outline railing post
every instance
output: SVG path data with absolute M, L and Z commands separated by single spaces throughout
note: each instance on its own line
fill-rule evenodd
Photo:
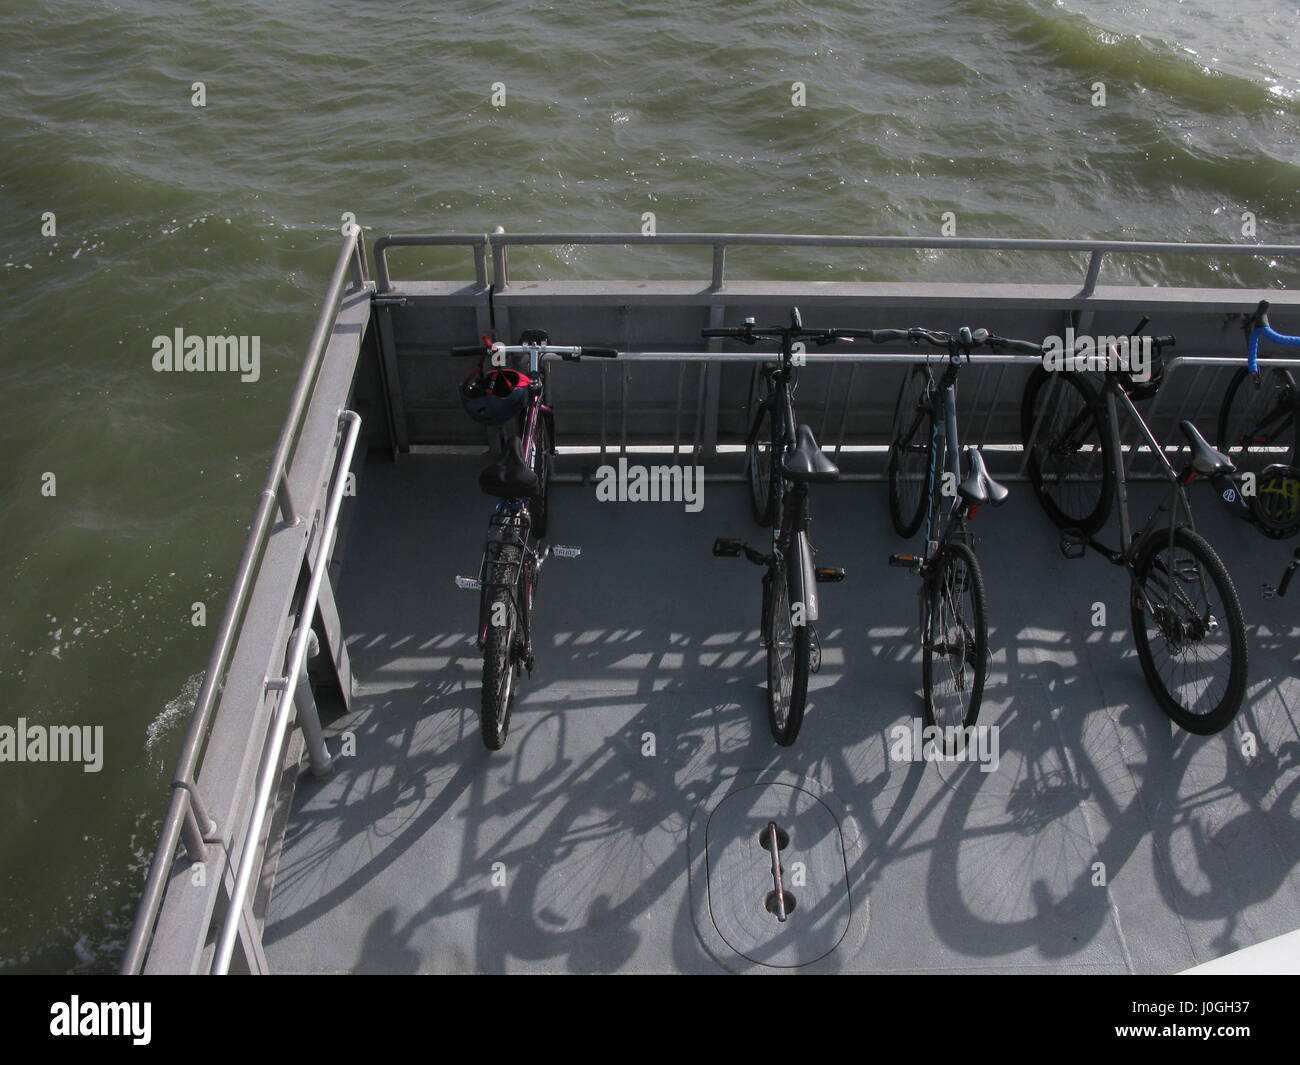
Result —
M 720 291 L 724 282 L 726 250 L 726 244 L 716 241 L 713 245 L 713 255 L 711 285 L 711 291 Z
M 493 241 L 488 237 L 492 247 L 494 284 L 496 291 L 501 292 L 505 291 L 509 286 L 507 252 L 506 244 Z M 492 235 L 503 235 L 505 231 L 503 226 L 498 225 L 494 227 Z
M 312 774 L 318 778 L 328 775 L 333 767 L 332 759 L 326 746 L 317 706 L 309 683 L 306 678 L 301 678 L 296 686 L 293 694 L 298 720 L 303 732 Z M 311 631 L 308 635 L 307 659 L 315 658 L 319 654 L 320 644 L 315 632 Z M 290 646 L 297 644 L 298 632 L 294 631 Z M 311 624 L 311 618 L 300 619 L 300 623 Z
M 286 523 L 290 526 L 299 526 L 303 520 L 294 507 L 286 471 L 282 466 L 276 484 L 276 496 L 279 507 Z
M 1101 249 L 1094 249 L 1091 253 L 1082 291 L 1080 296 L 1089 297 L 1094 293 L 1098 279 L 1104 253 Z

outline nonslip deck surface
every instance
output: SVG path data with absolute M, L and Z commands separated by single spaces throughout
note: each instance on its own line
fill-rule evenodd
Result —
M 700 514 L 676 504 L 598 503 L 590 486 L 556 485 L 552 498 L 552 539 L 583 547 L 579 559 L 551 559 L 542 575 L 535 622 L 538 668 L 522 684 L 505 750 L 490 754 L 481 744 L 477 719 L 481 660 L 473 641 L 478 599 L 453 585 L 455 574 L 476 574 L 490 501 L 476 491 L 477 458 L 410 455 L 369 460 L 338 591 L 357 683 L 353 714 L 333 726 L 356 740 L 330 779 L 299 781 L 264 935 L 273 970 L 308 972 L 717 972 L 745 967 L 720 949 L 717 926 L 696 930 L 712 907 L 733 941 L 739 924 L 767 934 L 761 893 L 721 882 L 725 838 L 700 846 L 710 807 L 738 781 L 764 819 L 779 795 L 800 795 L 805 839 L 791 840 L 790 863 L 847 842 L 848 903 L 813 885 L 781 934 L 825 942 L 834 922 L 852 929 L 818 966 L 853 971 L 1172 972 L 1300 926 L 1300 742 L 1300 587 L 1286 600 L 1264 601 L 1260 585 L 1277 580 L 1294 544 L 1272 544 L 1220 511 L 1210 493 L 1196 496 L 1198 525 L 1222 552 L 1243 601 L 1251 642 L 1250 703 L 1230 731 L 1198 739 L 1170 726 L 1145 688 L 1128 629 L 1127 582 L 1100 558 L 1062 559 L 1053 528 L 1020 482 L 1005 509 L 982 512 L 974 525 L 990 603 L 992 663 L 980 724 L 1000 725 L 998 769 L 892 760 L 893 730 L 921 714 L 915 578 L 884 563 L 902 545 L 890 528 L 882 483 L 814 487 L 812 533 L 821 564 L 847 567 L 848 581 L 822 588 L 822 671 L 812 679 L 811 709 L 794 748 L 776 748 L 766 727 L 764 656 L 757 637 L 760 571 L 741 560 L 711 557 L 715 536 L 766 537 L 750 520 L 744 485 L 709 483 Z M 1096 602 L 1107 605 L 1107 625 L 1092 625 Z M 734 805 L 713 826 L 743 822 Z

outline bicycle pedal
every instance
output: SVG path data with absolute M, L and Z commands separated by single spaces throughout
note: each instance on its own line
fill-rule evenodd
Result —
M 1062 555 L 1068 559 L 1077 559 L 1085 556 L 1089 542 L 1089 538 L 1087 534 L 1077 529 L 1066 529 L 1061 531 L 1059 544 Z
M 477 578 L 457 576 L 453 579 L 457 587 L 466 590 L 477 590 L 481 589 L 481 581 Z
M 844 580 L 847 574 L 843 568 L 823 567 L 818 567 L 815 571 L 816 583 L 838 583 Z
M 1265 600 L 1270 600 L 1278 598 L 1278 592 L 1276 588 L 1268 583 L 1264 583 L 1262 587 L 1262 595 Z
M 912 555 L 896 554 L 890 556 L 888 560 L 888 565 L 892 567 L 914 569 L 920 565 L 923 561 L 920 556 Z
M 572 558 L 580 556 L 582 552 L 581 547 L 561 545 L 556 544 L 550 546 L 550 554 L 556 557 L 565 558 Z
M 743 544 L 740 540 L 719 538 L 714 541 L 712 552 L 714 556 L 721 557 L 739 557 L 743 550 Z

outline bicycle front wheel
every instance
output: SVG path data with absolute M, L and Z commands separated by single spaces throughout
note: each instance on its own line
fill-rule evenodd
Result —
M 1282 368 L 1274 368 L 1253 374 L 1243 367 L 1231 379 L 1220 411 L 1218 426 L 1218 448 L 1233 460 L 1240 471 L 1258 473 L 1266 466 L 1275 463 L 1288 465 L 1296 463 L 1297 443 L 1297 409 L 1300 399 L 1292 373 Z
M 1026 471 L 1042 508 L 1053 522 L 1062 528 L 1076 528 L 1089 535 L 1099 531 L 1109 516 L 1114 494 L 1115 454 L 1102 414 L 1102 403 L 1094 386 L 1075 372 L 1049 372 L 1037 367 L 1028 380 L 1022 400 L 1021 415 L 1022 442 L 1027 452 Z
M 931 442 L 931 428 L 928 413 L 922 405 L 929 379 L 928 371 L 923 366 L 914 366 L 904 379 L 896 400 L 888 463 L 889 501 L 891 520 L 897 535 L 906 538 L 914 537 L 922 522 L 926 509 Z
M 777 521 L 774 485 L 774 432 L 770 406 L 765 405 L 771 390 L 769 380 L 762 365 L 756 364 L 753 371 L 748 409 L 750 435 L 747 441 L 747 471 L 753 517 L 760 526 L 769 527 Z
M 533 467 L 538 479 L 538 490 L 529 503 L 530 525 L 532 535 L 539 540 L 547 535 L 549 515 L 549 497 L 552 441 L 549 427 L 546 419 L 542 418 L 539 423 L 535 454 L 533 460 Z
M 781 563 L 773 567 L 764 578 L 766 585 L 764 599 L 766 616 L 763 620 L 763 631 L 767 636 L 769 722 L 773 737 L 779 745 L 789 746 L 793 744 L 800 730 L 805 710 L 810 663 L 810 632 L 807 624 L 794 624 L 790 608 L 785 566 Z
M 943 729 L 945 749 L 951 751 L 958 741 L 957 733 L 946 731 L 975 725 L 980 708 L 988 661 L 986 603 L 981 571 L 974 553 L 967 544 L 953 540 L 940 553 L 929 581 L 927 631 L 923 633 L 923 680 L 925 700 L 925 725 Z
M 1135 562 L 1131 600 L 1131 622 L 1139 658 L 1146 679 L 1162 709 L 1177 725 L 1194 734 L 1209 735 L 1224 729 L 1238 713 L 1246 691 L 1247 651 L 1244 626 L 1236 590 L 1221 560 L 1207 541 L 1188 527 L 1177 527 L 1171 540 L 1165 532 L 1157 532 L 1146 543 Z

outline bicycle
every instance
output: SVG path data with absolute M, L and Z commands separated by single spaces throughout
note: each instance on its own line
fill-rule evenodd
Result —
M 1133 401 L 1153 395 L 1161 380 L 1158 369 L 1145 384 L 1119 368 L 1105 371 L 1100 393 L 1082 373 L 1035 368 L 1022 396 L 1021 429 L 1028 477 L 1045 512 L 1062 531 L 1060 546 L 1065 558 L 1081 558 L 1091 549 L 1126 571 L 1130 581 L 1130 621 L 1144 677 L 1162 709 L 1180 728 L 1204 736 L 1223 730 L 1236 716 L 1245 695 L 1247 667 L 1245 632 L 1237 592 L 1217 552 L 1195 531 L 1186 489 L 1197 478 L 1211 479 L 1235 471 L 1231 459 L 1208 444 L 1192 422 L 1183 419 L 1179 425 L 1190 446 L 1191 458 L 1181 471 L 1175 470 Z M 1169 493 L 1135 534 L 1130 517 L 1119 425 L 1120 406 L 1131 416 L 1169 483 Z M 1095 538 L 1118 500 L 1121 548 L 1109 548 Z M 1174 337 L 1140 338 L 1145 318 L 1129 338 L 1150 341 L 1156 356 L 1176 342 Z M 1100 478 L 1092 477 L 1090 468 L 1100 458 Z
M 1238 370 L 1230 381 L 1218 416 L 1219 449 L 1232 458 L 1238 471 L 1254 476 L 1254 492 L 1242 493 L 1233 477 L 1220 478 L 1215 485 L 1228 508 L 1272 539 L 1288 539 L 1300 533 L 1300 468 L 1297 464 L 1297 427 L 1300 423 L 1300 390 L 1290 369 L 1276 366 L 1260 371 L 1257 352 L 1262 338 L 1284 345 L 1300 346 L 1300 338 L 1274 331 L 1267 320 L 1268 302 L 1263 300 L 1242 325 L 1247 338 L 1247 365 Z
M 751 378 L 750 425 L 745 445 L 752 514 L 760 526 L 773 528 L 771 550 L 763 553 L 736 539 L 715 539 L 713 554 L 719 557 L 744 557 L 764 568 L 760 634 L 767 653 L 769 724 L 775 741 L 783 747 L 795 743 L 806 709 L 808 677 L 819 670 L 821 654 L 814 626 L 820 618 L 817 584 L 843 581 L 845 570 L 814 565 L 815 552 L 809 538 L 808 484 L 835 482 L 840 474 L 835 463 L 820 450 L 810 426 L 798 422 L 793 401 L 798 382 L 795 344 L 808 339 L 821 346 L 867 334 L 862 331 L 804 328 L 797 308 L 791 308 L 790 326 L 756 327 L 754 318 L 746 318 L 743 326 L 705 329 L 701 335 L 707 338 L 727 338 L 752 346 L 760 340 L 779 340 L 780 354 L 776 365 L 757 365 Z
M 987 669 L 987 610 L 984 584 L 967 525 L 982 504 L 1003 505 L 1010 491 L 991 477 L 979 449 L 966 450 L 967 475 L 962 477 L 962 454 L 956 417 L 956 383 L 963 356 L 968 362 L 971 349 L 985 344 L 995 350 L 1021 343 L 964 327 L 955 334 L 916 327 L 903 330 L 875 330 L 873 342 L 908 340 L 947 349 L 946 364 L 937 381 L 928 360 L 905 375 L 896 400 L 888 463 L 890 517 L 898 536 L 911 537 L 924 525 L 924 554 L 890 556 L 889 563 L 920 576 L 920 629 L 925 726 L 939 728 L 943 746 L 950 752 L 965 736 L 959 730 L 972 726 L 978 717 Z
M 479 366 L 460 386 L 462 401 L 471 418 L 500 430 L 498 457 L 479 474 L 480 490 L 499 499 L 492 514 L 478 578 L 456 577 L 457 586 L 481 591 L 477 643 L 484 656 L 480 713 L 482 739 L 491 751 L 504 746 L 520 667 L 531 673 L 535 664 L 531 620 L 538 575 L 548 557 L 576 557 L 581 549 L 541 543 L 549 523 L 550 464 L 554 451 L 554 414 L 544 400 L 544 381 L 539 371 L 543 355 L 557 355 L 571 362 L 586 357 L 618 357 L 615 348 L 551 346 L 545 331 L 531 330 L 523 332 L 518 345 L 504 345 L 485 336 L 481 344 L 451 348 L 453 356 L 479 356 Z M 507 359 L 525 355 L 528 368 L 527 374 L 506 366 Z M 491 360 L 492 369 L 484 373 L 483 359 Z

